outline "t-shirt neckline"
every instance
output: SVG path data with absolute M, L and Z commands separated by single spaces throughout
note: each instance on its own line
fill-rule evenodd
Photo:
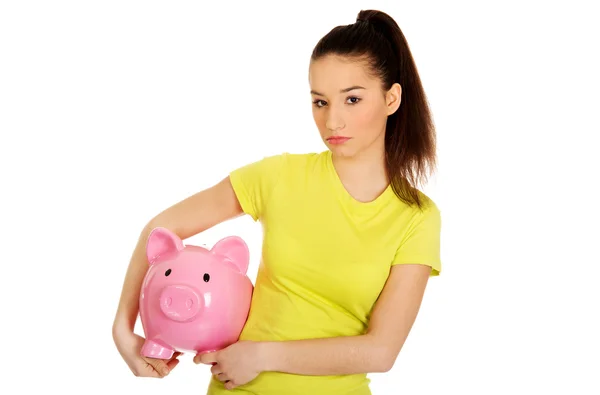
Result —
M 388 203 L 393 194 L 393 190 L 390 183 L 380 195 L 373 200 L 368 202 L 363 202 L 356 199 L 346 190 L 333 164 L 332 155 L 332 151 L 328 150 L 325 152 L 327 169 L 333 184 L 333 186 L 337 194 L 341 197 L 343 201 L 355 208 L 360 209 L 367 209 L 378 208 L 387 203 Z

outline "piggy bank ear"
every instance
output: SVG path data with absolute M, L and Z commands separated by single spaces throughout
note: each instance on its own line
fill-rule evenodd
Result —
M 240 237 L 234 236 L 229 236 L 218 241 L 211 250 L 212 253 L 224 256 L 238 268 L 241 273 L 246 274 L 249 264 L 249 250 L 247 245 Z
M 182 240 L 174 233 L 165 228 L 158 227 L 152 230 L 147 240 L 146 251 L 147 258 L 150 265 L 154 264 L 158 257 L 165 254 L 181 251 L 184 247 Z

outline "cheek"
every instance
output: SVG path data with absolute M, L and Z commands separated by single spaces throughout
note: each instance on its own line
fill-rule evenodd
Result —
M 364 106 L 359 110 L 353 112 L 351 116 L 352 118 L 352 125 L 353 129 L 360 133 L 364 135 L 370 135 L 379 130 L 382 117 L 379 110 L 377 108 Z
M 321 134 L 325 131 L 326 127 L 326 122 L 327 120 L 324 111 L 317 111 L 313 109 L 313 118 L 316 125 Z

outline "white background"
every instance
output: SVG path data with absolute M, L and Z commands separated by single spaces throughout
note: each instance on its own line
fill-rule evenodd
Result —
M 307 74 L 309 56 L 318 39 L 336 25 L 353 23 L 360 9 L 377 8 L 390 13 L 400 25 L 410 45 L 433 111 L 438 133 L 439 170 L 424 190 L 438 203 L 443 215 L 442 252 L 443 274 L 430 283 L 419 317 L 391 373 L 371 375 L 373 394 L 599 394 L 599 342 L 598 241 L 599 237 L 598 150 L 599 73 L 597 16 L 589 2 L 499 2 L 361 1 L 225 3 L 122 1 L 5 1 L 0 4 L 0 51 L 1 291 L 2 386 L 13 386 L 4 394 L 56 389 L 65 394 L 204 393 L 210 375 L 208 366 L 194 365 L 188 355 L 166 380 L 134 378 L 113 345 L 111 327 L 129 258 L 142 226 L 157 212 L 221 179 L 232 169 L 269 154 L 324 150 L 312 118 Z M 211 245 L 224 235 L 241 234 L 251 247 L 250 276 L 254 280 L 260 254 L 261 228 L 247 217 L 231 221 L 186 241 Z

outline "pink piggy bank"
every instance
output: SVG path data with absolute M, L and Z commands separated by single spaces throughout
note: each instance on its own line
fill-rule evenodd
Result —
M 139 309 L 146 340 L 141 350 L 141 354 L 146 357 L 165 359 L 171 358 L 175 351 L 197 353 L 222 349 L 237 341 L 248 317 L 253 289 L 253 284 L 246 274 L 249 263 L 249 251 L 247 245 L 241 238 L 234 236 L 224 238 L 219 241 L 209 250 L 200 246 L 184 245 L 181 239 L 174 233 L 164 228 L 154 228 L 150 234 L 147 242 L 146 253 L 150 266 L 142 284 Z

